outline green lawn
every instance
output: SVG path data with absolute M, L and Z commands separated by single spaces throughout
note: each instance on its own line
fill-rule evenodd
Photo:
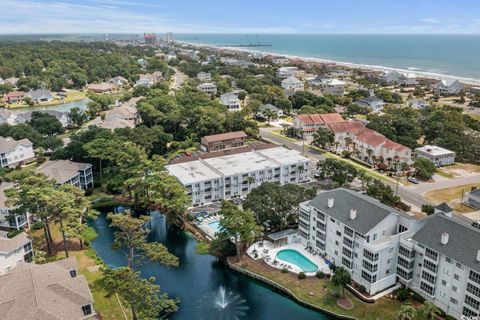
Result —
M 294 273 L 283 273 L 279 270 L 271 268 L 261 261 L 254 261 L 249 258 L 243 258 L 239 266 L 273 281 L 287 288 L 300 299 L 335 313 L 354 317 L 360 320 L 375 320 L 379 319 L 386 320 L 398 320 L 398 311 L 401 305 L 398 300 L 387 298 L 382 298 L 378 300 L 373 304 L 368 304 L 361 301 L 346 290 L 346 297 L 352 301 L 354 307 L 350 310 L 346 310 L 337 305 L 337 300 L 332 296 L 332 292 L 340 293 L 341 289 L 334 286 L 327 278 L 319 279 L 311 277 L 300 281 Z

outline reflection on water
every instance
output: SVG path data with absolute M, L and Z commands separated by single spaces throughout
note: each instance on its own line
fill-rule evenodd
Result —
M 168 319 L 175 320 L 283 320 L 299 319 L 306 320 L 319 320 L 332 319 L 325 315 L 303 307 L 286 297 L 273 291 L 269 287 L 262 284 L 229 269 L 210 255 L 199 255 L 195 253 L 196 240 L 190 235 L 173 226 L 167 225 L 165 216 L 157 212 L 152 212 L 150 222 L 148 226 L 151 230 L 148 240 L 161 242 L 168 247 L 169 251 L 176 255 L 180 261 L 180 265 L 174 268 L 162 266 L 157 264 L 146 264 L 140 268 L 142 277 L 155 277 L 163 292 L 167 292 L 171 297 L 180 298 L 179 311 Z M 113 232 L 108 226 L 110 222 L 106 218 L 106 214 L 102 213 L 91 225 L 97 230 L 99 235 L 92 245 L 100 257 L 111 267 L 126 266 L 126 259 L 123 252 L 112 250 Z M 105 212 L 115 211 L 111 209 Z

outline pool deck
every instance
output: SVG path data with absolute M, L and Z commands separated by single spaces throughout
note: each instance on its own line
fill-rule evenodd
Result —
M 298 243 L 294 243 L 274 248 L 269 241 L 258 241 L 247 249 L 247 253 L 252 259 L 256 260 L 263 259 L 265 263 L 275 268 L 280 269 L 286 268 L 290 271 L 298 274 L 299 273 L 304 271 L 296 265 L 276 258 L 278 252 L 287 249 L 292 249 L 297 251 L 307 258 L 312 262 L 317 265 L 319 271 L 321 271 L 326 274 L 330 274 L 331 272 L 328 266 L 324 260 L 320 255 L 316 254 L 315 255 L 306 250 L 302 244 Z M 306 276 L 315 276 L 316 272 L 306 272 Z M 257 255 L 254 254 L 254 249 L 257 253 Z
M 209 224 L 213 222 L 219 221 L 223 218 L 222 217 L 221 215 L 216 215 L 212 216 L 209 216 L 209 217 L 202 220 L 201 222 L 195 223 L 197 227 L 201 230 L 206 234 L 208 238 L 213 239 L 217 238 L 216 237 L 215 233 L 219 231 L 218 230 L 214 230 Z

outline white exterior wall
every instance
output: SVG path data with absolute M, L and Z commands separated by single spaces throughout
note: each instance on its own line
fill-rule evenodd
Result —
M 317 210 L 306 203 L 301 203 L 300 211 L 299 229 L 303 245 L 312 247 L 319 252 L 327 254 L 327 259 L 333 261 L 336 265 L 345 267 L 351 274 L 353 281 L 364 286 L 371 295 L 393 286 L 397 282 L 396 269 L 399 239 L 407 237 L 411 234 L 410 230 L 418 230 L 416 223 L 394 213 L 391 214 L 366 234 L 362 236 L 353 230 L 353 236 L 348 235 L 345 229 L 346 225 L 325 213 L 325 219 L 321 220 Z M 325 249 L 318 243 L 322 241 L 322 228 L 317 222 L 325 223 Z M 362 270 L 377 278 L 371 283 L 362 277 Z M 373 261 L 369 260 L 364 254 L 364 249 L 379 257 Z M 376 266 L 376 271 L 371 271 L 362 265 L 364 260 Z M 398 224 L 404 225 L 408 230 L 398 234 Z M 343 263 L 344 257 L 351 261 L 351 266 L 349 267 Z M 344 249 L 352 251 L 351 258 L 345 253 Z M 347 238 L 353 242 L 351 248 L 348 244 Z
M 8 272 L 17 266 L 17 264 L 24 261 L 24 256 L 30 252 L 33 252 L 32 245 L 30 245 L 30 250 L 26 251 L 23 244 L 14 250 L 8 253 L 4 252 L 0 252 L 0 276 Z
M 26 147 L 22 145 L 18 145 L 16 148 L 4 154 L 1 154 L 0 157 L 1 160 L 0 165 L 2 167 L 11 167 L 15 166 L 20 162 L 30 160 L 34 158 L 35 156 L 32 146 Z M 6 161 L 3 160 L 6 159 Z
M 440 155 L 433 155 L 424 151 L 416 149 L 417 156 L 429 159 L 438 167 L 449 165 L 455 163 L 455 153 L 448 153 Z
M 183 184 L 186 189 L 188 194 L 192 197 L 192 205 L 196 206 L 233 198 L 245 197 L 250 191 L 264 182 L 279 182 L 281 185 L 289 183 L 295 184 L 308 181 L 308 167 L 309 161 L 305 161 L 286 165 L 276 165 L 263 170 L 250 171 L 241 173 L 236 175 L 230 175 L 189 184 Z M 250 175 L 256 180 L 249 185 L 247 179 Z M 305 169 L 301 172 L 297 169 L 300 164 Z
M 324 94 L 327 94 L 335 96 L 343 96 L 344 94 L 344 85 L 330 85 L 328 84 L 324 86 L 322 90 Z

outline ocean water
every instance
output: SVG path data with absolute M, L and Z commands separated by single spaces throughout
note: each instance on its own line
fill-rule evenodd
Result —
M 323 59 L 354 64 L 410 70 L 414 72 L 436 75 L 446 75 L 468 79 L 480 80 L 480 35 L 348 35 L 274 34 L 256 35 L 234 34 L 175 34 L 176 40 L 200 44 L 217 45 L 230 45 L 256 43 L 258 38 L 261 43 L 272 45 L 268 47 L 250 47 L 245 49 L 310 58 Z

